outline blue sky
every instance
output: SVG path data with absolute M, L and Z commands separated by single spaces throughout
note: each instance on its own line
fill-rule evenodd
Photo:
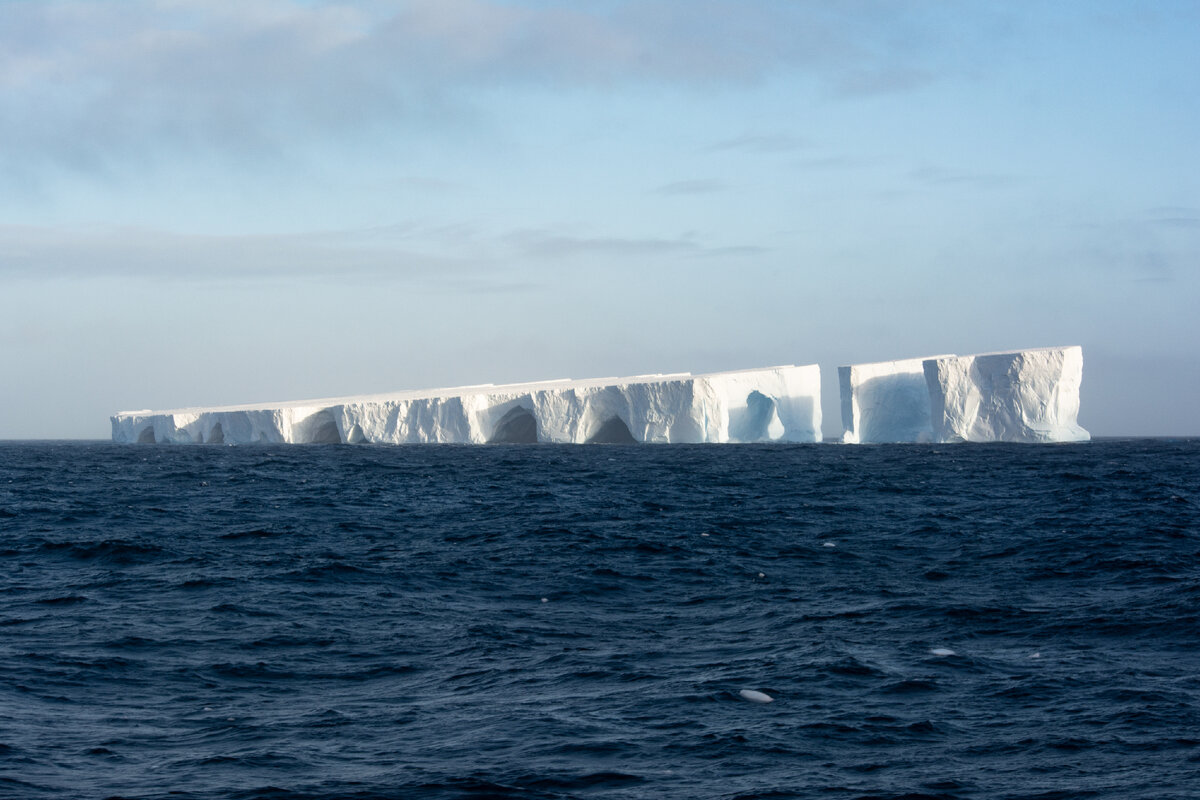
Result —
M 392 0 L 360 3 L 208 0 L 0 1 L 0 438 L 107 438 L 113 411 L 278 400 L 462 384 L 821 363 L 826 432 L 839 433 L 836 365 L 930 354 L 1083 344 L 1085 361 L 1081 422 L 1096 435 L 1199 434 L 1200 354 L 1200 5 L 1190 2 L 831 2 Z

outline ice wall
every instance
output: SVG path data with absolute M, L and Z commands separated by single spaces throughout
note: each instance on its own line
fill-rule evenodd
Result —
M 965 356 L 949 356 L 924 360 L 923 369 L 929 394 L 932 432 L 935 441 L 1008 442 L 1069 442 L 1090 440 L 1090 434 L 1078 425 L 1079 393 L 1082 376 L 1082 349 L 1076 346 Z
M 817 364 L 698 375 L 682 374 L 460 388 L 298 402 L 162 411 L 124 411 L 112 417 L 113 441 L 136 443 L 344 443 L 631 442 L 815 442 L 821 440 L 820 375 Z
M 933 436 L 930 409 L 930 398 L 923 367 L 925 359 L 917 358 L 838 367 L 844 443 L 929 442 Z

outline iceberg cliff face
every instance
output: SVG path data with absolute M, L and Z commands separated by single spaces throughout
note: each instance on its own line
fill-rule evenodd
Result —
M 1082 376 L 1082 349 L 1074 346 L 966 356 L 950 356 L 924 360 L 923 369 L 929 393 L 933 436 L 938 442 L 1069 442 L 1090 440 L 1090 434 L 1078 425 L 1079 393 Z
M 155 412 L 141 411 L 122 412 L 112 417 L 113 441 L 134 443 L 384 443 L 651 442 L 674 443 L 786 441 L 811 443 L 821 440 L 820 376 L 817 364 L 699 375 L 684 374 L 472 387 L 286 403 Z
M 1087 441 L 1091 436 L 1077 424 L 1083 353 L 1078 346 L 963 356 L 948 355 L 839 367 L 839 380 L 845 443 L 919 442 L 1056 442 Z
M 930 398 L 923 367 L 924 358 L 909 359 L 839 367 L 839 382 L 844 443 L 929 442 L 933 436 L 930 409 Z

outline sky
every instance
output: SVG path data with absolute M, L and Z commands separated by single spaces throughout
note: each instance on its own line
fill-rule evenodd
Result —
M 115 411 L 273 401 L 460 385 L 820 363 L 826 434 L 840 434 L 836 366 L 927 355 L 1081 344 L 1085 355 L 1080 422 L 1095 435 L 1200 435 L 1200 4 L 1193 2 L 871 2 L 867 0 L 375 0 L 357 3 L 290 0 L 0 0 L 0 438 L 107 438 Z

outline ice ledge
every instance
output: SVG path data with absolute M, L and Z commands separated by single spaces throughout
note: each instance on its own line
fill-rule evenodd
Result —
M 583 380 L 560 380 L 499 386 L 485 385 L 315 400 L 159 411 L 120 412 L 111 418 L 113 441 L 131 443 L 415 443 L 620 442 L 703 443 L 776 441 L 813 442 L 821 441 L 820 374 L 816 364 L 693 375 L 686 373 Z

